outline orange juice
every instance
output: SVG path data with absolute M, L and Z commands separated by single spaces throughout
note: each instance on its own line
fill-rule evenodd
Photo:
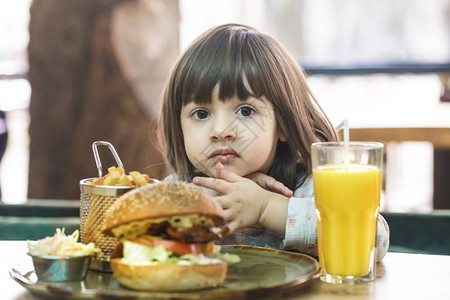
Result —
M 322 268 L 327 274 L 343 276 L 361 276 L 369 273 L 370 260 L 374 258 L 374 251 L 377 220 L 379 211 L 381 184 L 381 170 L 374 166 L 351 164 L 346 167 L 342 165 L 325 165 L 313 170 L 314 190 L 318 229 L 319 260 Z

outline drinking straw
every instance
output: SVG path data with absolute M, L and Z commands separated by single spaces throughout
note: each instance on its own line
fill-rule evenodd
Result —
M 342 128 L 344 131 L 344 163 L 346 168 L 348 168 L 349 164 L 349 128 L 347 119 L 344 119 L 335 129 L 336 131 L 340 131 Z

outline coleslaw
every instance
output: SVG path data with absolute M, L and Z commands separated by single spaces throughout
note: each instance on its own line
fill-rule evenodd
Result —
M 92 255 L 100 251 L 100 248 L 95 247 L 94 243 L 85 244 L 77 243 L 79 235 L 79 231 L 75 230 L 72 234 L 67 236 L 64 232 L 64 227 L 63 229 L 57 228 L 55 234 L 51 237 L 47 237 L 43 239 L 33 242 L 28 241 L 28 246 L 29 254 L 35 256 L 55 256 L 59 258 L 63 259 L 67 257 L 76 257 Z

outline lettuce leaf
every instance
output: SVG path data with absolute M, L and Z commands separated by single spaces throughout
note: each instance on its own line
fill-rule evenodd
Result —
M 138 264 L 147 263 L 157 263 L 166 262 L 171 255 L 172 255 L 172 251 L 166 250 L 162 245 L 154 246 L 149 246 L 136 243 L 128 241 L 124 241 L 123 254 L 123 260 L 128 263 L 134 263 Z
M 129 241 L 123 241 L 123 261 L 129 264 L 177 264 L 182 265 L 205 264 L 219 263 L 225 261 L 228 265 L 241 261 L 237 255 L 226 253 L 225 254 L 219 253 L 208 256 L 202 254 L 198 255 L 186 254 L 187 255 L 178 256 L 171 251 L 166 249 L 161 245 L 154 246 L 146 245 Z

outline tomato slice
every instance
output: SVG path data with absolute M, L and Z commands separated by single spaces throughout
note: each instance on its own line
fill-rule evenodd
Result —
M 127 240 L 134 242 L 147 245 L 153 246 L 162 245 L 167 250 L 173 251 L 175 253 L 183 255 L 184 254 L 190 254 L 197 255 L 202 253 L 202 249 L 200 244 L 193 244 L 176 241 L 172 240 L 154 239 L 141 238 L 130 238 Z

